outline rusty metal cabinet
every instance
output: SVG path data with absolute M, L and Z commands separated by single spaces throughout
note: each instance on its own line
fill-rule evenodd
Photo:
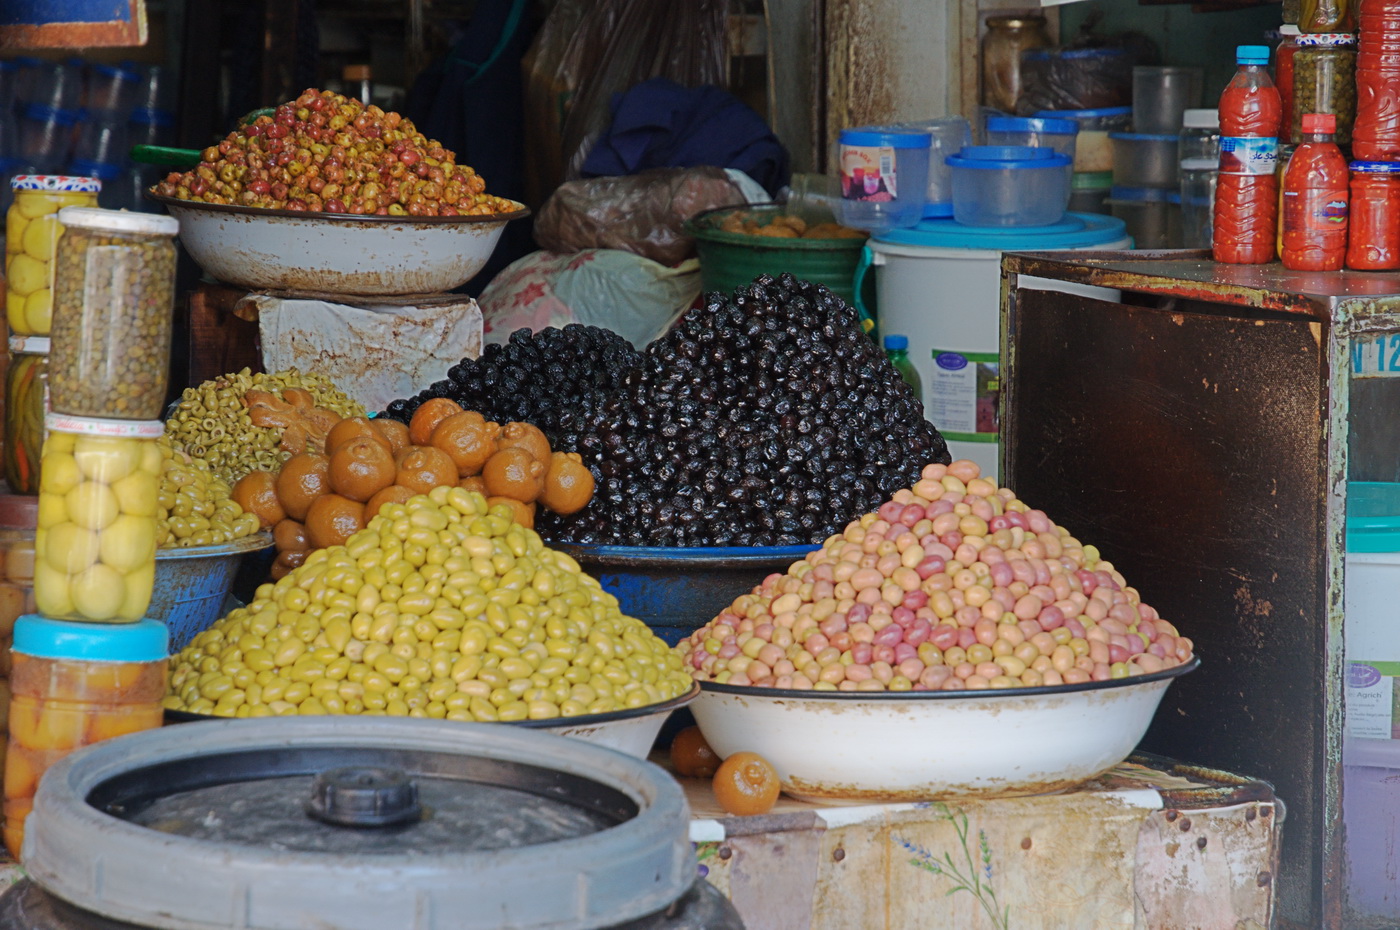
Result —
M 1280 266 L 1231 266 L 1212 263 L 1204 253 L 1051 253 L 1008 255 L 1003 262 L 1002 475 L 1019 496 L 1101 549 L 1160 612 L 1194 640 L 1204 665 L 1170 689 L 1142 748 L 1268 779 L 1290 810 L 1278 880 L 1278 926 L 1315 929 L 1367 926 L 1365 915 L 1346 913 L 1341 805 L 1343 696 L 1343 531 L 1347 480 L 1396 481 L 1400 463 L 1400 379 L 1364 369 L 1377 340 L 1400 332 L 1400 278 L 1385 274 L 1288 272 Z M 1038 289 L 1035 277 L 1118 289 L 1120 303 Z

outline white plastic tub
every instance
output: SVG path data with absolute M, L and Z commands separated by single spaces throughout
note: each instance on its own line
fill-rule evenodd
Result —
M 1044 147 L 1018 146 L 969 146 L 945 159 L 951 169 L 954 216 L 957 222 L 968 226 L 1021 227 L 1045 226 L 1056 223 L 1064 216 L 1069 200 L 1071 158 Z
M 954 457 L 975 460 L 986 477 L 998 474 L 998 411 L 1001 262 L 1004 251 L 1115 250 L 1132 247 L 1122 220 L 1098 214 L 1067 214 L 1061 223 L 1039 228 L 981 228 L 964 226 L 950 220 L 925 221 L 913 229 L 895 231 L 870 239 L 857 272 L 857 295 L 866 269 L 875 266 L 880 330 L 909 336 L 909 356 L 921 377 L 925 416 L 942 432 Z M 1040 286 L 1117 302 L 1118 290 L 1047 281 Z

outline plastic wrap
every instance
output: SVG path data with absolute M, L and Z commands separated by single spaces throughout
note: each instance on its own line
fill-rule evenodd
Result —
M 494 279 L 480 297 L 486 342 L 505 343 L 513 331 L 523 327 L 536 331 L 576 323 L 611 329 L 641 348 L 668 330 L 673 322 L 698 298 L 701 288 L 699 260 L 690 259 L 673 268 L 622 250 L 590 249 L 568 254 L 536 252 L 512 264 Z
M 1015 109 L 1020 116 L 1031 116 L 1045 110 L 1077 110 L 1127 106 L 1132 104 L 1132 72 L 1135 57 L 1128 49 L 1115 47 L 1048 50 L 1039 49 L 1023 52 L 1021 58 L 1021 90 Z
M 597 36 L 601 41 L 585 59 L 576 92 L 564 118 L 562 130 L 563 152 L 566 159 L 565 178 L 576 178 L 595 140 L 612 120 L 610 105 L 613 95 L 651 78 L 666 77 L 686 87 L 725 83 L 727 0 L 694 0 L 682 4 L 671 0 L 600 0 L 584 20 L 585 31 L 596 16 L 613 15 L 609 7 L 617 7 L 615 26 Z
M 537 207 L 564 178 L 575 177 L 595 138 L 609 124 L 611 96 L 649 78 L 663 75 L 687 86 L 724 82 L 725 4 L 721 0 L 675 3 L 670 0 L 557 0 L 525 57 L 526 179 L 528 204 Z
M 722 168 L 702 167 L 687 169 L 655 169 L 628 176 L 597 178 L 564 182 L 547 201 L 536 219 L 535 240 L 546 251 L 565 253 L 589 249 L 616 249 L 631 252 L 665 265 L 674 265 L 695 255 L 694 240 L 683 231 L 684 222 L 704 210 L 746 202 L 744 196 Z

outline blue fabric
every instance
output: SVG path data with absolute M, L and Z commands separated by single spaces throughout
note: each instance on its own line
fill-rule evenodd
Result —
M 788 153 L 760 115 L 728 92 L 712 84 L 690 89 L 666 78 L 654 78 L 612 97 L 613 124 L 597 141 L 581 168 L 583 176 L 617 176 L 634 174 L 650 168 L 712 166 L 742 170 L 773 195 L 789 182 L 791 171 Z

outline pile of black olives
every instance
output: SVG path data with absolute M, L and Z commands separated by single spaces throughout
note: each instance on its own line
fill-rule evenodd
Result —
M 924 464 L 950 462 L 945 442 L 923 417 L 921 402 L 863 330 L 856 312 L 824 287 L 786 276 L 762 276 L 730 295 L 712 293 L 643 353 L 609 330 L 580 326 L 515 332 L 506 346 L 490 345 L 477 360 L 464 360 L 417 397 L 391 403 L 385 414 L 406 422 L 421 402 L 445 396 L 496 421 L 528 421 L 541 427 L 555 448 L 578 451 L 599 483 L 589 506 L 568 517 L 541 512 L 537 528 L 545 538 L 560 542 L 663 546 L 747 546 L 817 544 L 917 480 Z

